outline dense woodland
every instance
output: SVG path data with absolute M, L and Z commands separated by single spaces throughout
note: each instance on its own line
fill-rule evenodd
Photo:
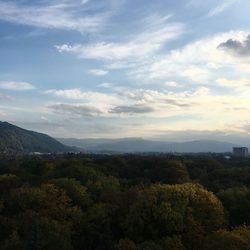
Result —
M 0 161 L 0 249 L 11 250 L 37 249 L 42 250 L 68 250 L 95 249 L 138 250 L 193 249 L 201 250 L 228 249 L 226 250 L 250 249 L 250 159 L 226 159 L 221 156 L 191 156 L 181 157 L 165 155 L 152 156 L 134 155 L 114 156 L 64 155 L 66 156 L 30 157 Z

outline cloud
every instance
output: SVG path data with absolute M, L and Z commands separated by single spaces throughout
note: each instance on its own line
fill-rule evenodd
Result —
M 80 105 L 62 104 L 54 104 L 47 107 L 53 111 L 53 112 L 58 113 L 58 112 L 64 115 L 64 114 L 68 114 L 70 115 L 83 117 L 85 116 L 89 117 L 102 115 L 101 114 L 103 113 L 97 108 L 92 106 L 84 105 Z
M 162 53 L 151 58 L 147 58 L 143 63 L 139 63 L 132 68 L 129 68 L 129 76 L 134 79 L 146 82 L 165 81 L 169 81 L 169 79 L 178 79 L 178 81 L 183 81 L 187 83 L 205 85 L 203 84 L 208 84 L 212 85 L 215 80 L 218 76 L 218 74 L 225 74 L 229 76 L 238 74 L 242 75 L 244 69 L 245 73 L 250 72 L 249 67 L 249 61 L 244 60 L 242 58 L 235 58 L 232 54 L 227 51 L 222 49 L 217 49 L 226 41 L 232 38 L 235 40 L 244 41 L 248 41 L 248 32 L 244 31 L 232 31 L 230 32 L 216 34 L 190 43 L 181 48 L 172 50 L 166 53 Z
M 51 89 L 46 91 L 45 90 L 45 94 L 49 94 L 54 96 L 59 97 L 65 98 L 73 100 L 80 100 L 84 102 L 89 102 L 94 104 L 101 103 L 105 103 L 108 105 L 113 103 L 117 103 L 118 99 L 112 94 L 107 94 L 95 91 L 83 91 L 80 89 Z
M 5 101 L 3 102 L 12 100 L 12 97 L 8 96 L 9 95 L 5 95 L 1 93 L 0 94 L 0 101 Z
M 103 76 L 108 74 L 109 72 L 109 71 L 101 69 L 93 69 L 89 71 L 90 74 L 98 76 Z
M 98 92 L 88 91 L 83 91 L 79 89 L 52 89 L 50 90 L 45 91 L 46 94 L 50 94 L 59 97 L 61 97 L 74 100 L 88 100 L 98 98 L 96 99 L 102 98 L 106 95 Z
M 67 44 L 57 45 L 54 47 L 60 52 L 69 52 L 75 54 L 78 58 L 83 58 L 100 60 L 109 61 L 114 61 L 127 60 L 131 59 L 138 60 L 142 58 L 147 57 L 153 54 L 163 48 L 166 43 L 171 41 L 179 37 L 183 32 L 183 25 L 179 23 L 171 23 L 173 24 L 166 23 L 167 18 L 164 18 L 157 16 L 158 19 L 150 24 L 147 25 L 143 32 L 130 36 L 130 38 L 123 42 L 113 42 L 101 41 L 96 43 L 88 44 L 79 44 L 71 45 Z
M 193 99 L 196 95 L 200 95 L 203 96 L 208 94 L 208 90 L 203 88 L 200 88 L 196 91 L 192 91 L 188 92 L 188 91 L 184 92 L 176 93 L 169 91 L 159 91 L 147 89 L 140 89 L 132 91 L 127 91 L 119 92 L 119 95 L 124 98 L 124 96 L 127 100 L 131 100 L 139 104 L 144 105 L 148 105 L 150 104 L 156 111 L 157 107 L 157 106 L 161 106 L 163 109 L 163 113 L 166 106 L 171 106 L 171 107 L 168 107 L 168 111 L 171 111 L 171 108 L 172 107 L 178 108 L 182 107 L 189 107 L 193 105 L 192 101 L 190 100 Z
M 57 97 L 65 98 L 74 101 L 81 101 L 76 105 L 86 105 L 98 108 L 102 112 L 102 116 L 106 116 L 106 117 L 117 114 L 129 115 L 135 115 L 146 114 L 151 117 L 166 117 L 175 114 L 179 114 L 187 112 L 193 108 L 200 105 L 204 101 L 199 98 L 204 98 L 209 94 L 209 90 L 205 88 L 198 88 L 198 89 L 184 92 L 176 93 L 169 91 L 159 91 L 147 89 L 136 89 L 124 88 L 123 90 L 111 87 L 111 93 L 94 92 L 88 91 L 86 92 L 79 89 L 51 90 L 46 91 L 45 93 Z
M 138 89 L 127 88 L 122 90 L 117 90 L 113 89 L 108 93 L 85 91 L 72 89 L 64 90 L 51 90 L 47 93 L 56 97 L 65 98 L 71 101 L 67 106 L 52 103 L 46 106 L 51 106 L 61 114 L 66 117 L 67 114 L 71 116 L 79 117 L 88 116 L 96 116 L 108 123 L 115 120 L 115 122 L 125 121 L 132 118 L 144 123 L 149 126 L 154 124 L 158 130 L 164 126 L 174 130 L 191 128 L 199 130 L 201 128 L 214 130 L 215 129 L 226 129 L 236 121 L 238 125 L 240 120 L 244 119 L 249 116 L 250 109 L 248 108 L 250 104 L 249 99 L 249 91 L 233 91 L 228 93 L 222 92 L 215 93 L 214 90 L 206 87 L 200 87 L 198 85 L 188 90 L 175 92 L 166 90 Z M 92 107 L 96 110 L 89 111 L 86 107 Z M 220 83 L 216 82 L 213 84 L 217 85 Z M 147 127 L 147 131 L 151 130 Z
M 81 101 L 82 103 L 86 103 L 89 105 L 94 106 L 104 111 L 105 110 L 109 109 L 112 105 L 117 105 L 121 104 L 121 100 L 115 94 L 111 93 L 108 93 L 110 94 L 94 91 L 83 91 L 79 89 L 61 89 L 55 90 L 57 89 L 51 89 L 53 90 L 49 90 L 45 91 L 45 94 L 48 94 L 56 97 L 65 98 L 74 101 Z
M 250 79 L 248 78 L 231 79 L 223 78 L 218 78 L 216 81 L 220 86 L 234 89 L 234 90 L 250 93 Z
M 164 86 L 169 87 L 180 87 L 183 86 L 179 83 L 175 81 L 166 81 L 164 84 Z
M 33 5 L 23 5 L 19 3 L 12 1 L 5 2 L 3 1 L 0 2 L 0 20 L 1 20 L 17 24 L 32 26 L 40 28 L 51 28 L 69 30 L 73 30 L 81 32 L 94 32 L 99 30 L 105 23 L 110 14 L 104 13 L 98 13 L 90 15 L 87 12 L 86 6 L 89 1 L 51 1 L 46 3 L 46 1 L 39 4 Z
M 98 84 L 97 87 L 104 88 L 105 88 L 109 89 L 114 87 L 112 83 L 100 83 L 102 84 Z
M 225 42 L 221 43 L 218 47 L 219 48 L 233 53 L 234 55 L 239 56 L 245 57 L 250 55 L 250 34 L 244 39 L 246 40 L 241 41 L 239 40 L 229 39 Z
M 26 82 L 22 82 L 6 81 L 0 81 L 0 89 L 12 90 L 16 91 L 20 91 L 31 90 L 35 88 L 32 84 Z
M 125 113 L 126 114 L 141 114 L 153 112 L 155 110 L 152 107 L 143 105 L 134 105 L 132 106 L 117 106 L 113 108 L 109 111 L 110 113 L 121 114 Z
M 236 4 L 236 1 L 234 0 L 228 0 L 224 2 L 219 4 L 219 5 L 209 11 L 208 16 L 209 17 L 217 16 L 218 15 L 223 12 L 227 9 L 231 7 L 235 2 Z
M 63 100 L 56 101 L 52 99 L 45 105 L 41 112 L 41 107 L 33 107 L 28 114 L 33 119 L 39 113 L 39 120 L 42 114 L 53 121 L 61 120 L 61 123 L 72 123 L 73 120 L 83 123 L 87 120 L 93 121 L 93 116 L 95 123 L 101 122 L 104 126 L 115 125 L 118 129 L 115 134 L 119 136 L 122 133 L 127 136 L 137 135 L 140 136 L 160 134 L 167 130 L 187 130 L 191 128 L 195 130 L 205 129 L 210 130 L 229 130 L 241 131 L 243 128 L 237 128 L 243 121 L 247 121 L 249 116 L 250 108 L 249 94 L 239 93 L 225 94 L 225 91 L 214 94 L 214 91 L 204 87 L 197 86 L 185 91 L 174 92 L 165 90 L 141 89 L 136 89 L 128 88 L 121 91 L 117 90 L 113 90 L 108 93 L 85 91 L 79 89 L 76 93 L 74 89 L 62 90 L 50 90 L 48 94 L 54 97 L 67 99 L 67 101 Z M 16 114 L 20 114 L 20 110 L 7 109 L 3 103 L 0 107 L 6 114 L 11 114 L 16 120 Z M 135 129 L 133 123 L 139 124 Z M 22 109 L 21 114 L 26 113 Z M 92 119 L 84 119 L 88 117 Z M 87 126 L 92 126 L 92 123 Z
M 58 97 L 62 97 L 75 100 L 79 100 L 87 98 L 88 96 L 87 94 L 79 89 L 52 89 L 45 91 L 46 94 L 50 94 Z

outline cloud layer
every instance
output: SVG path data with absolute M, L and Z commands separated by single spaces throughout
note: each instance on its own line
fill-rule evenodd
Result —
M 250 19 L 246 13 L 250 6 L 249 1 L 217 0 L 202 1 L 198 0 L 178 1 L 147 0 L 139 2 L 130 0 L 51 0 L 22 1 L 12 0 L 6 1 L 0 0 L 0 13 L 1 43 L 0 50 L 4 63 L 0 71 L 0 115 L 3 119 L 46 128 L 46 132 L 52 132 L 58 136 L 100 137 L 105 136 L 161 136 L 168 133 L 177 136 L 177 131 L 184 137 L 185 132 L 195 136 L 201 132 L 215 137 L 216 131 L 249 135 L 250 113 L 250 32 L 248 28 Z M 13 82 L 12 79 L 22 79 Z M 57 127 L 54 131 L 52 124 Z

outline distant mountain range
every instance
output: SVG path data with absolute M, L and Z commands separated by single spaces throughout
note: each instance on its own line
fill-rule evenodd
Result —
M 75 150 L 70 147 L 64 145 L 56 140 L 45 134 L 35 132 L 23 129 L 7 122 L 0 122 L 0 154 L 28 154 L 37 152 L 42 153 L 57 153 L 70 152 Z
M 65 139 L 61 138 L 57 140 L 45 134 L 23 129 L 7 122 L 0 122 L 0 154 L 16 154 L 45 153 L 61 153 L 81 151 L 88 153 L 133 153 L 152 152 L 167 153 L 171 152 L 176 153 L 201 153 L 214 152 L 216 153 L 231 152 L 233 147 L 238 146 L 238 145 L 226 142 L 210 140 L 199 140 L 183 142 L 172 142 L 149 140 L 138 138 L 105 139 Z
M 60 138 L 59 141 L 64 144 L 69 146 L 73 146 L 84 149 L 85 152 L 96 153 L 115 152 L 119 153 L 152 152 L 159 152 L 192 153 L 201 153 L 212 152 L 219 153 L 228 152 L 232 152 L 232 148 L 239 145 L 226 142 L 215 141 L 211 140 L 200 140 L 184 142 L 169 142 L 148 140 L 137 138 L 110 139 L 64 139 Z

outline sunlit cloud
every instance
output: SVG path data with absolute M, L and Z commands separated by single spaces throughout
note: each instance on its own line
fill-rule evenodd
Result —
M 4 34 L 0 37 L 4 63 L 1 69 L 1 79 L 30 79 L 34 84 L 25 81 L 0 81 L 0 109 L 6 120 L 20 121 L 30 127 L 34 125 L 41 131 L 43 127 L 48 132 L 58 136 L 101 137 L 124 136 L 161 137 L 166 133 L 185 138 L 185 132 L 198 139 L 202 134 L 216 138 L 216 133 L 249 134 L 250 114 L 250 49 L 249 37 L 250 31 L 247 27 L 250 19 L 245 13 L 249 5 L 248 1 L 233 1 L 228 0 L 218 1 L 202 1 L 198 0 L 184 1 L 143 1 L 143 7 L 134 1 L 126 0 L 66 0 L 8 1 L 0 0 L 0 26 Z M 56 132 L 51 124 L 56 124 Z
M 204 38 L 186 45 L 180 49 L 175 49 L 165 54 L 160 55 L 148 60 L 141 65 L 137 65 L 136 69 L 131 69 L 130 73 L 132 77 L 135 77 L 140 79 L 151 80 L 157 79 L 162 80 L 177 76 L 187 80 L 201 84 L 212 84 L 216 79 L 218 73 L 223 74 L 242 74 L 242 69 L 245 73 L 250 73 L 249 67 L 247 66 L 249 62 L 248 59 L 243 60 L 236 58 L 230 53 L 221 48 L 222 44 L 229 39 L 233 39 L 243 41 L 247 41 L 248 35 L 247 31 L 232 31 L 232 32 L 217 34 L 211 37 Z

